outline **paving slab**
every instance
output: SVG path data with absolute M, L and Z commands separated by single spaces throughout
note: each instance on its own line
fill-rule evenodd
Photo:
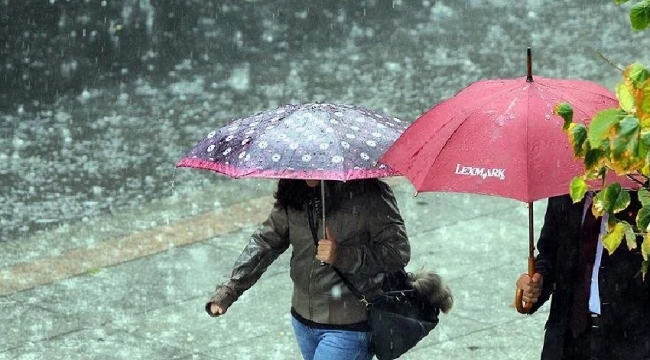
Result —
M 102 328 L 91 328 L 63 334 L 44 341 L 30 342 L 19 348 L 15 348 L 0 354 L 0 359 L 32 360 L 41 359 L 68 360 L 156 359 L 178 359 L 192 354 L 183 353 L 183 350 L 160 341 L 151 340 L 120 331 L 107 331 Z

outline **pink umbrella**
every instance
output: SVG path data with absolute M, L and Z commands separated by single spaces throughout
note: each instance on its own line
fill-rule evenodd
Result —
M 600 110 L 617 106 L 618 102 L 613 93 L 597 84 L 582 80 L 556 79 L 532 76 L 532 59 L 528 48 L 528 76 L 514 79 L 487 80 L 475 82 L 461 91 L 455 96 L 437 105 L 420 116 L 397 140 L 379 160 L 407 177 L 419 192 L 433 191 L 481 194 L 512 198 L 529 204 L 529 275 L 534 274 L 533 201 L 568 193 L 570 180 L 584 171 L 583 163 L 575 159 L 566 135 L 562 130 L 563 119 L 552 112 L 558 103 L 569 102 L 574 108 L 574 121 L 585 124 Z M 523 312 L 521 301 L 517 301 L 518 311 Z

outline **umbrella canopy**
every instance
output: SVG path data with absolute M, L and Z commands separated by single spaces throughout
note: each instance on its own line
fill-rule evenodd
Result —
M 584 165 L 576 159 L 563 130 L 563 119 L 552 112 L 555 106 L 566 101 L 574 108 L 574 121 L 586 124 L 601 110 L 617 106 L 618 102 L 613 93 L 597 84 L 582 80 L 558 79 L 532 76 L 532 56 L 528 48 L 527 77 L 478 81 L 470 85 L 451 98 L 438 104 L 417 119 L 398 139 L 380 159 L 410 180 L 418 191 L 459 192 L 499 196 L 527 202 L 529 215 L 529 235 L 528 274 L 532 277 L 535 271 L 533 216 L 533 201 L 568 193 L 570 181 L 576 176 L 584 172 Z M 528 313 L 533 304 L 522 302 L 522 291 L 518 291 L 515 304 L 519 313 Z M 628 180 L 623 184 L 633 185 Z
M 418 118 L 395 143 L 380 160 L 400 172 L 412 182 L 417 191 L 435 191 L 458 192 L 493 195 L 529 202 L 567 193 L 571 179 L 585 170 L 583 164 L 575 158 L 566 135 L 562 130 L 563 122 L 562 118 L 553 114 L 554 107 L 559 103 L 568 102 L 573 106 L 575 119 L 579 122 L 587 123 L 598 111 L 618 105 L 614 94 L 599 85 L 583 80 L 570 80 L 546 78 L 537 76 L 534 80 L 524 77 L 512 79 L 478 81 L 465 88 L 452 98 L 442 102 Z
M 291 104 L 231 121 L 228 125 L 212 131 L 178 162 L 177 166 L 210 170 L 236 178 L 246 177 L 336 180 L 342 181 L 398 175 L 393 169 L 378 163 L 378 159 L 407 127 L 406 122 L 355 105 L 315 103 L 311 104 Z

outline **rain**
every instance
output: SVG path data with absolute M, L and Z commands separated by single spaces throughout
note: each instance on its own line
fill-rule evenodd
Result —
M 269 213 L 275 180 L 234 179 L 205 170 L 176 168 L 177 161 L 210 132 L 233 120 L 287 104 L 328 102 L 358 105 L 409 122 L 475 81 L 526 76 L 526 48 L 532 47 L 534 74 L 546 77 L 579 78 L 613 89 L 623 68 L 633 62 L 650 63 L 648 34 L 631 30 L 627 14 L 631 4 L 616 5 L 613 1 L 398 0 L 322 1 L 192 0 L 0 1 L 0 317 L 0 359 L 119 359 L 136 358 L 179 359 L 284 359 L 301 357 L 290 326 L 291 283 L 288 266 L 290 251 L 282 255 L 250 290 L 221 319 L 211 319 L 202 309 L 210 291 L 229 276 L 231 267 L 250 235 Z M 411 271 L 432 267 L 452 285 L 456 307 L 442 318 L 437 328 L 403 359 L 452 358 L 511 359 L 539 357 L 548 308 L 531 317 L 517 314 L 512 305 L 517 275 L 526 271 L 527 207 L 513 200 L 477 195 L 438 193 L 417 194 L 404 178 L 389 178 L 408 229 L 412 250 Z M 545 201 L 535 202 L 535 231 L 541 229 Z M 332 297 L 340 297 L 341 289 L 333 288 Z

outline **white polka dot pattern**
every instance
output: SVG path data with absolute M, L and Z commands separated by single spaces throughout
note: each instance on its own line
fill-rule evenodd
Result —
M 186 158 L 200 160 L 201 167 L 225 173 L 234 177 L 251 176 L 283 178 L 314 178 L 340 180 L 395 175 L 385 165 L 377 163 L 379 158 L 406 128 L 408 124 L 392 117 L 385 116 L 358 106 L 335 104 L 290 104 L 276 109 L 264 111 L 251 116 L 234 120 L 222 128 L 212 131 L 189 152 Z

